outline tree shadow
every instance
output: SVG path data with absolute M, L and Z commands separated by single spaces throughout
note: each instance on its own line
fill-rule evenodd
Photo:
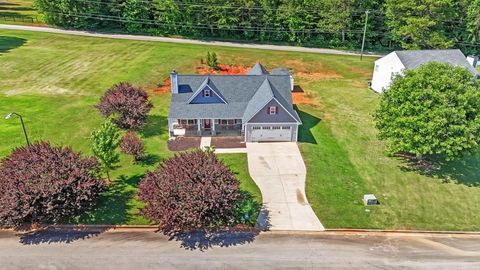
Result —
M 222 230 L 211 232 L 202 231 L 198 231 L 182 233 L 178 233 L 170 236 L 170 241 L 179 241 L 181 242 L 180 246 L 187 250 L 197 250 L 204 251 L 210 248 L 217 247 L 228 247 L 247 244 L 253 242 L 256 237 L 260 232 L 259 230 L 253 229 L 251 230 Z
M 120 224 L 124 224 L 129 221 L 131 216 L 130 212 L 134 207 L 131 203 L 131 199 L 136 195 L 136 188 L 141 179 L 141 175 L 135 175 L 128 177 L 121 175 L 118 179 L 112 182 L 102 194 L 97 204 L 94 209 L 83 214 L 79 217 L 78 222 L 88 224 L 105 224 L 109 225 Z
M 159 155 L 151 154 L 147 154 L 142 157 L 142 158 L 138 163 L 142 165 L 143 166 L 150 166 L 158 163 L 161 159 Z
M 423 175 L 437 178 L 442 180 L 443 182 L 448 183 L 455 182 L 453 183 L 461 184 L 472 187 L 475 186 L 480 186 L 480 153 L 473 155 L 467 155 L 460 159 L 452 161 L 447 161 L 441 157 L 432 157 L 429 159 L 432 169 L 425 169 L 425 166 L 417 166 L 417 161 L 414 159 L 404 158 L 404 163 L 401 169 L 405 171 L 413 171 Z
M 65 229 L 66 228 L 57 228 L 53 226 L 49 227 L 51 226 L 20 234 L 19 242 L 24 245 L 36 245 L 45 243 L 49 244 L 54 243 L 69 243 L 73 242 L 77 240 L 82 240 L 94 237 L 106 231 L 109 228 L 104 226 L 94 228 L 90 227 L 88 228 L 79 226 L 77 227 Z
M 301 119 L 302 123 L 299 127 L 298 141 L 300 142 L 313 144 L 317 144 L 317 142 L 313 134 L 312 135 L 311 129 L 318 125 L 321 121 L 321 119 L 317 117 L 306 112 L 302 111 L 296 106 L 295 105 L 295 109 Z
M 159 115 L 148 115 L 147 122 L 147 124 L 138 132 L 145 138 L 147 138 L 159 135 L 166 134 L 167 132 L 168 122 L 166 117 Z
M 4 53 L 8 53 L 11 50 L 21 46 L 25 44 L 27 40 L 22 38 L 6 36 L 0 36 L 0 55 Z
M 268 231 L 271 227 L 271 225 L 269 211 L 265 206 L 264 203 L 261 208 L 258 216 L 257 219 L 256 227 L 263 231 Z

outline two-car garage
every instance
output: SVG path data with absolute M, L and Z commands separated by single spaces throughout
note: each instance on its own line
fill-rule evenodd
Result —
M 246 132 L 246 141 L 251 142 L 275 142 L 296 141 L 297 125 L 295 124 L 276 125 L 260 124 L 253 124 L 251 125 L 247 125 Z

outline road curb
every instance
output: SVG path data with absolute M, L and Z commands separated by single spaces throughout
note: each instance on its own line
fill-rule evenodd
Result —
M 387 235 L 410 236 L 420 236 L 418 235 L 429 236 L 480 236 L 480 231 L 440 231 L 436 230 L 432 231 L 426 230 L 393 230 L 371 229 L 327 229 L 323 231 L 312 231 L 290 230 L 260 230 L 257 228 L 250 228 L 248 229 L 226 229 L 222 232 L 250 232 L 272 234 L 323 235 L 357 235 L 374 236 Z M 106 231 L 141 232 L 158 232 L 158 226 L 154 225 L 100 225 L 82 224 L 76 225 L 60 224 L 58 225 L 47 225 L 39 226 L 39 228 L 30 230 L 31 231 L 46 229 L 61 230 L 88 230 L 106 232 Z M 0 228 L 0 231 L 15 231 L 14 229 L 8 228 Z

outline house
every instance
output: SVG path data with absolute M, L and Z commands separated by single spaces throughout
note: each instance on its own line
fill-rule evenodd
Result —
M 423 64 L 434 61 L 446 63 L 457 66 L 465 67 L 476 76 L 478 76 L 478 74 L 474 67 L 470 64 L 465 55 L 459 49 L 453 49 L 451 50 L 423 50 L 401 51 L 395 51 L 375 61 L 374 71 L 371 83 L 371 88 L 375 91 L 380 93 L 387 89 L 395 75 L 401 75 L 405 69 L 414 69 Z
M 170 137 L 183 136 L 242 136 L 246 142 L 276 141 L 297 141 L 298 133 L 298 127 L 302 123 L 292 104 L 291 92 L 293 88 L 293 79 L 288 69 L 275 69 L 270 73 L 258 62 L 246 75 L 182 75 L 173 70 L 171 74 L 171 89 L 172 95 L 168 119 L 168 125 Z

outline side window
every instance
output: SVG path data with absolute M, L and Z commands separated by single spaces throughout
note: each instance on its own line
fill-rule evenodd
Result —
M 277 107 L 275 106 L 270 106 L 268 110 L 268 114 L 273 115 L 277 113 Z
M 204 92 L 204 97 L 210 97 L 211 95 L 211 93 L 209 89 L 205 89 Z
M 378 73 L 379 69 L 379 65 L 375 65 L 375 71 L 377 71 Z

